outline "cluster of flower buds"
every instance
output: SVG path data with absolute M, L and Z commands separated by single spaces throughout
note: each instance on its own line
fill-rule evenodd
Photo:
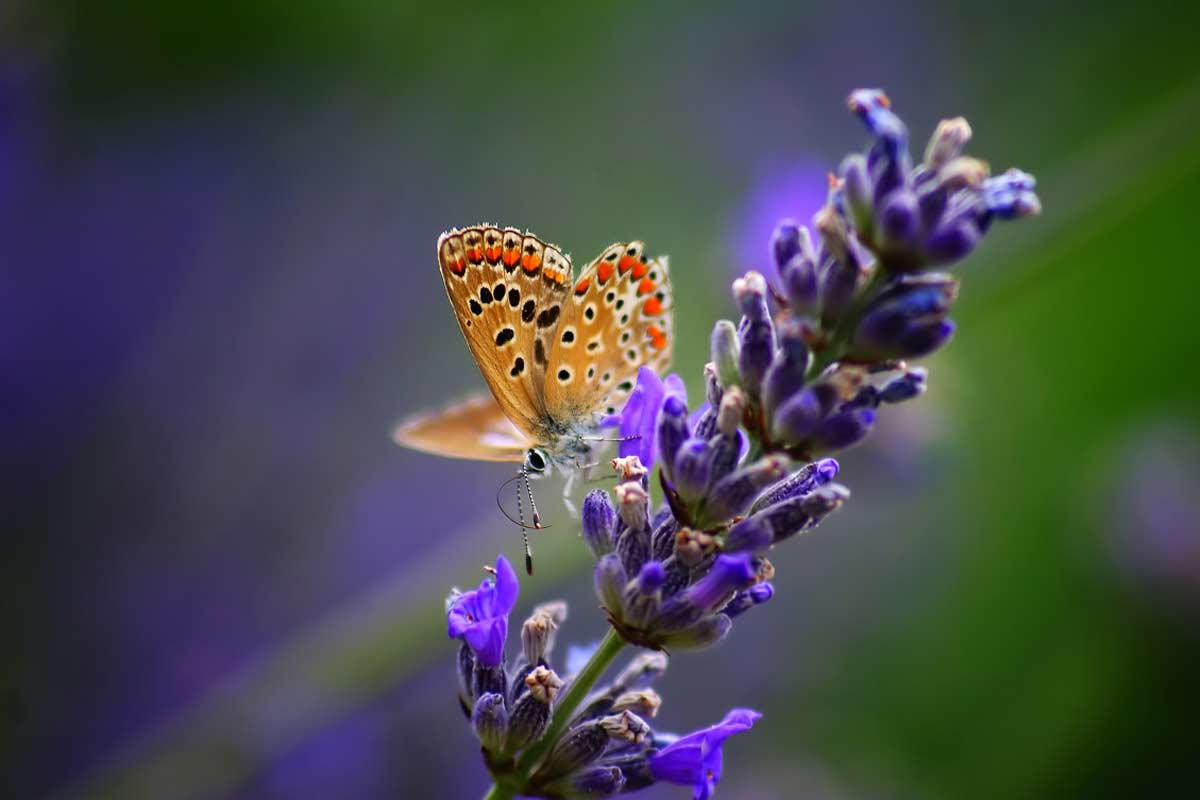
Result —
M 1015 219 L 1039 212 L 1033 177 L 1016 169 L 991 178 L 986 163 L 961 154 L 972 132 L 962 117 L 941 122 L 931 140 L 922 163 L 913 168 L 907 149 L 907 129 L 880 90 L 859 90 L 850 95 L 849 106 L 865 123 L 874 140 L 867 153 L 848 156 L 831 182 L 829 201 L 813 219 L 817 241 L 805 227 L 786 220 L 777 227 L 770 245 L 780 281 L 773 293 L 762 275 L 752 271 L 734 283 L 734 294 L 743 316 L 739 325 L 720 321 L 713 331 L 711 377 L 720 392 L 739 388 L 747 399 L 742 423 L 758 451 L 807 459 L 855 444 L 872 429 L 879 405 L 911 399 L 925 389 L 925 373 L 903 362 L 932 353 L 951 337 L 955 326 L 947 316 L 959 290 L 955 277 L 925 270 L 962 259 L 975 248 L 994 219 Z M 773 317 L 768 303 L 773 294 L 778 310 Z
M 728 633 L 734 617 L 772 598 L 774 567 L 762 554 L 785 539 L 814 526 L 849 497 L 848 489 L 831 482 L 838 468 L 833 458 L 809 464 L 792 473 L 787 457 L 772 455 L 751 463 L 742 463 L 742 440 L 737 430 L 735 402 L 722 402 L 720 413 L 702 416 L 692 432 L 685 405 L 678 397 L 668 397 L 659 416 L 657 449 L 662 460 L 660 477 L 668 502 L 651 516 L 648 471 L 636 455 L 613 460 L 619 476 L 615 508 L 608 492 L 596 489 L 585 498 L 582 514 L 583 536 L 596 558 L 594 585 L 614 629 L 628 642 L 654 649 L 700 648 L 720 640 Z M 698 429 L 711 417 L 716 421 L 708 435 Z
M 529 775 L 521 777 L 521 794 L 551 797 L 605 796 L 640 789 L 660 781 L 692 786 L 697 793 L 711 794 L 720 776 L 722 743 L 732 734 L 749 729 L 761 715 L 746 709 L 734 709 L 719 724 L 682 736 L 656 732 L 649 721 L 656 716 L 663 701 L 651 685 L 667 668 L 668 656 L 660 652 L 643 652 L 635 655 L 611 682 L 594 687 L 571 716 L 552 748 L 535 761 Z M 561 691 L 575 680 L 579 658 L 569 657 L 562 677 L 552 668 L 551 657 L 557 630 L 566 619 L 566 603 L 554 602 L 538 606 L 521 627 L 522 652 L 511 667 L 506 665 L 504 649 L 508 617 L 517 594 L 517 576 L 503 555 L 478 590 L 451 593 L 447 609 L 450 635 L 462 639 L 458 660 L 460 701 L 494 775 L 511 775 L 520 756 L 545 733 Z

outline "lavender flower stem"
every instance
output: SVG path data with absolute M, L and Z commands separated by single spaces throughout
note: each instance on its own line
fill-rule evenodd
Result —
M 493 785 L 485 796 L 483 800 L 510 800 L 515 796 L 514 791 L 502 782 L 498 782 Z
M 518 783 L 525 785 L 540 762 L 550 751 L 556 743 L 577 709 L 607 668 L 625 645 L 624 640 L 610 627 L 593 655 L 571 682 L 566 692 L 555 705 L 551 722 L 539 741 L 524 752 L 515 767 Z M 504 793 L 494 797 L 505 798 Z

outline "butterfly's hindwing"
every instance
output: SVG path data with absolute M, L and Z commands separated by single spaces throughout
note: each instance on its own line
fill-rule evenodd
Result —
M 522 461 L 530 443 L 513 424 L 492 395 L 481 394 L 453 404 L 438 412 L 415 415 L 401 422 L 392 430 L 392 438 L 398 444 L 425 452 L 449 457 L 491 461 L 516 462 Z

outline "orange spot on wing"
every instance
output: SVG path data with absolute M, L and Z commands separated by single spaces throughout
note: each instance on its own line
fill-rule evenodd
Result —
M 541 265 L 542 261 L 541 257 L 535 253 L 527 253 L 521 257 L 521 265 L 524 271 L 531 274 L 537 271 Z
M 649 277 L 643 278 L 638 286 L 637 293 L 640 296 L 652 293 L 656 285 Z
M 651 341 L 652 346 L 657 350 L 663 350 L 667 344 L 667 339 L 665 335 L 660 334 L 653 337 Z
M 486 247 L 484 250 L 484 255 L 489 264 L 495 264 L 501 259 L 501 247 L 497 246 L 492 247 Z
M 611 262 L 604 261 L 600 264 L 597 270 L 597 276 L 601 284 L 605 283 L 612 276 L 613 270 L 613 266 Z
M 642 278 L 649 271 L 649 266 L 644 262 L 639 262 L 633 267 L 632 274 L 632 278 L 636 280 Z
M 663 336 L 663 332 L 657 325 L 652 325 L 647 328 L 647 335 L 655 338 Z
M 521 257 L 519 249 L 515 248 L 511 248 L 503 251 L 502 259 L 505 266 L 511 267 L 517 264 Z
M 447 266 L 450 271 L 457 275 L 462 275 L 465 271 L 465 264 L 461 258 L 459 258 L 452 261 L 448 261 Z
M 641 262 L 629 255 L 623 255 L 619 261 L 618 266 L 620 273 L 623 274 L 627 272 L 637 264 Z
M 643 312 L 647 315 L 656 315 L 662 312 L 662 305 L 660 300 L 656 297 L 652 297 L 644 303 Z
M 483 253 L 482 248 L 474 247 L 466 249 L 466 256 L 469 262 L 473 264 L 479 264 L 483 258 Z
M 590 277 L 585 277 L 578 281 L 574 288 L 575 294 L 582 295 L 587 291 L 591 281 Z

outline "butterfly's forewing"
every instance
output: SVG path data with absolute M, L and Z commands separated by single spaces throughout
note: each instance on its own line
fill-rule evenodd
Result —
M 491 394 L 480 394 L 454 404 L 441 411 L 414 416 L 397 424 L 392 432 L 392 438 L 398 444 L 428 453 L 450 457 L 489 461 L 520 462 L 531 443 L 512 423 Z
M 543 384 L 553 337 L 571 294 L 571 264 L 556 246 L 546 244 L 531 234 L 483 225 L 443 233 L 438 242 L 440 271 L 456 317 L 470 349 L 500 408 L 528 440 L 539 442 L 544 436 L 546 410 L 543 395 Z
M 662 374 L 669 366 L 673 341 L 672 320 L 672 298 L 666 258 L 646 260 L 641 241 L 612 245 L 585 269 L 570 288 L 570 300 L 565 303 L 550 355 L 544 393 L 546 413 L 558 419 L 581 418 L 593 412 L 611 413 L 621 406 L 633 386 L 640 366 L 647 365 Z

